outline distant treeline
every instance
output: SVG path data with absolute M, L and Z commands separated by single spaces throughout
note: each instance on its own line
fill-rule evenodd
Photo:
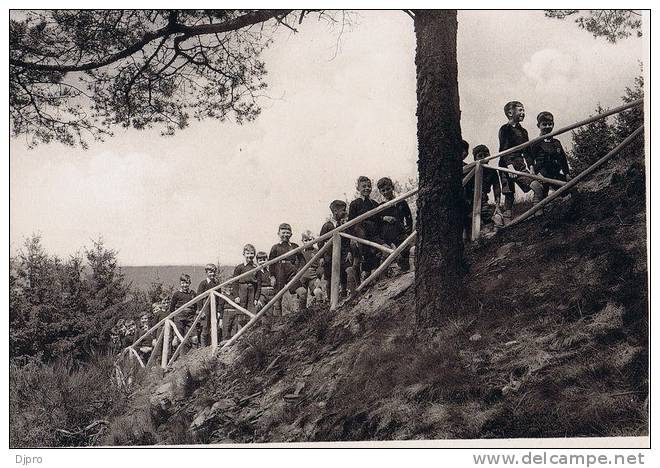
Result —
M 147 291 L 152 285 L 154 281 L 162 283 L 165 289 L 172 288 L 176 289 L 179 285 L 179 278 L 182 273 L 190 274 L 193 288 L 206 277 L 204 265 L 160 265 L 158 266 L 122 266 L 121 270 L 128 284 L 132 284 L 132 287 Z M 218 265 L 218 272 L 217 276 L 220 282 L 230 278 L 234 270 L 233 266 Z

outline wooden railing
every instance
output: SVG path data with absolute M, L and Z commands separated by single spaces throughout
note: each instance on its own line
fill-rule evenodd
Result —
M 386 270 L 391 263 L 414 242 L 417 232 L 413 231 L 400 245 L 393 249 L 346 232 L 355 225 L 417 194 L 418 189 L 413 189 L 339 226 L 327 233 L 257 267 L 227 280 L 197 296 L 168 315 L 150 328 L 130 346 L 121 351 L 120 358 L 127 354 L 134 355 L 141 367 L 148 367 L 154 363 L 160 350 L 160 367 L 165 368 L 171 365 L 188 343 L 197 325 L 206 313 L 210 314 L 211 348 L 218 349 L 217 298 L 223 301 L 250 318 L 247 324 L 225 342 L 221 349 L 228 348 L 255 325 L 300 278 L 315 263 L 332 247 L 330 309 L 335 310 L 340 302 L 341 254 L 341 237 L 383 251 L 389 255 L 356 289 L 356 293 L 362 291 Z M 489 160 L 517 152 L 545 138 L 555 136 L 642 104 L 641 99 L 531 140 L 521 145 L 466 165 L 463 170 L 467 174 L 462 181 L 464 186 L 473 176 L 475 180 L 472 219 L 472 240 L 478 239 L 481 228 L 481 205 L 483 169 L 510 173 L 558 186 L 558 190 L 504 227 L 509 227 L 522 221 L 576 184 L 619 152 L 641 134 L 643 127 L 638 128 L 614 149 L 569 182 L 550 179 L 541 176 L 488 165 Z M 242 307 L 221 292 L 221 288 L 227 286 L 319 243 L 323 243 L 312 258 L 255 314 Z M 185 336 L 181 334 L 171 319 L 204 301 Z M 135 347 L 160 329 L 148 361 L 144 363 Z M 177 336 L 179 344 L 175 352 L 170 355 L 172 334 Z

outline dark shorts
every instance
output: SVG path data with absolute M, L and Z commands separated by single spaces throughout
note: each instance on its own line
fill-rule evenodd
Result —
M 530 191 L 533 179 L 527 178 L 523 176 L 518 176 L 504 172 L 500 172 L 500 176 L 503 194 L 515 194 L 515 186 L 517 185 L 526 193 Z M 521 172 L 529 173 L 522 157 L 518 156 L 510 159 L 507 161 L 505 166 L 499 166 L 502 167 L 506 167 L 509 165 L 513 165 L 514 170 Z

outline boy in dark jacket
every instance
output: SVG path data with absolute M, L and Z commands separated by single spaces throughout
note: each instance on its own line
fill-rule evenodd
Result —
M 499 129 L 499 151 L 501 152 L 529 141 L 527 130 L 520 125 L 525 116 L 525 110 L 523 104 L 517 101 L 511 101 L 504 106 L 504 113 L 509 121 Z M 526 193 L 530 191 L 532 180 L 525 177 L 500 171 L 501 189 L 505 199 L 504 204 L 504 218 L 509 221 L 512 216 L 516 184 Z M 530 154 L 529 147 L 499 158 L 499 167 L 506 167 L 521 172 L 531 172 L 527 168 L 533 166 L 533 161 Z
M 274 292 L 276 295 L 305 263 L 304 257 L 300 252 L 295 255 L 290 256 L 275 263 L 270 266 L 270 274 L 274 281 Z M 298 244 L 291 242 L 292 230 L 290 224 L 286 223 L 282 223 L 278 228 L 278 235 L 280 238 L 280 242 L 274 245 L 270 250 L 269 260 L 272 260 L 298 247 Z M 277 317 L 282 315 L 282 296 L 275 303 L 273 309 L 273 316 Z
M 180 277 L 180 289 L 173 294 L 170 302 L 169 315 L 173 312 L 190 301 L 195 298 L 195 292 L 190 289 L 191 281 L 189 274 L 182 274 Z M 172 317 L 172 321 L 176 326 L 180 334 L 184 337 L 195 319 L 195 305 L 193 304 L 180 311 L 176 316 Z M 175 333 L 172 341 L 173 346 L 178 346 L 179 342 L 178 338 Z M 188 345 L 181 351 L 182 356 L 190 346 Z
M 372 182 L 367 176 L 360 176 L 357 181 L 357 189 L 360 195 L 349 204 L 348 222 L 367 212 L 377 207 L 378 203 L 369 197 L 372 191 Z M 370 275 L 373 269 L 377 267 L 380 262 L 380 256 L 378 251 L 372 247 L 367 246 L 358 243 L 354 241 L 352 244 L 353 250 L 359 255 L 355 255 L 353 266 L 358 273 L 356 278 L 360 281 Z M 380 218 L 379 213 L 366 219 L 352 227 L 352 234 L 357 237 L 363 238 L 372 242 L 382 243 L 380 237 L 381 231 Z
M 340 294 L 347 292 L 347 282 L 349 273 L 353 274 L 348 268 L 352 269 L 352 257 L 350 243 L 348 239 L 341 237 L 341 244 L 340 283 Z M 332 219 L 323 224 L 319 235 L 322 236 L 344 223 L 347 215 L 347 206 L 345 202 L 341 200 L 334 200 L 329 207 L 332 214 Z M 320 262 L 320 266 L 323 271 L 323 275 L 326 282 L 326 288 L 328 297 L 330 297 L 331 289 L 332 263 L 332 246 L 324 254 Z M 330 241 L 330 240 L 318 243 L 320 249 L 325 243 Z M 355 283 L 355 278 L 352 278 L 352 283 Z
M 215 265 L 211 263 L 205 265 L 206 278 L 199 283 L 197 290 L 197 296 L 208 290 L 213 288 L 219 284 L 219 283 L 216 277 L 217 269 Z M 204 347 L 210 345 L 211 341 L 210 337 L 211 325 L 210 305 L 202 319 L 201 317 L 200 338 L 201 346 Z M 223 301 L 216 296 L 210 300 L 215 300 L 216 306 L 216 313 L 222 313 Z M 197 310 L 200 311 L 206 301 L 202 300 L 197 303 Z
M 232 284 L 232 294 L 234 302 L 250 312 L 256 313 L 257 302 L 261 294 L 260 290 L 262 281 L 260 272 L 256 271 L 240 279 Z M 246 325 L 249 320 L 248 316 L 239 311 L 225 311 L 226 316 L 223 316 L 223 337 L 227 339 L 235 334 L 241 328 Z M 257 266 L 254 262 L 256 250 L 252 244 L 246 244 L 243 249 L 244 261 L 235 267 L 233 277 L 241 275 L 257 268 Z
M 385 244 L 397 247 L 413 232 L 413 222 L 411 210 L 406 200 L 401 200 L 399 203 L 384 210 L 379 213 L 381 217 L 381 237 Z M 377 183 L 377 187 L 386 202 L 394 199 L 394 185 L 392 181 L 389 177 L 383 177 Z M 406 272 L 410 270 L 410 264 L 409 255 L 410 249 L 406 248 L 397 258 L 397 262 L 402 271 Z
M 534 168 L 536 173 L 547 178 L 566 181 L 570 180 L 570 170 L 568 164 L 566 155 L 561 143 L 557 138 L 546 138 L 534 144 L 530 148 L 531 156 L 533 160 Z M 551 133 L 554 127 L 554 116 L 549 112 L 545 111 L 538 114 L 537 119 L 537 127 L 539 128 L 541 136 Z M 533 200 L 535 204 L 547 197 L 550 188 L 550 184 L 535 181 L 531 188 L 535 191 Z M 540 216 L 543 210 L 539 210 L 535 215 Z

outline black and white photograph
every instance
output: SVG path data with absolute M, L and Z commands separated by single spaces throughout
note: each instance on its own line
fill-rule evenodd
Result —
M 23 464 L 33 448 L 265 448 L 418 447 L 463 448 L 562 447 L 613 449 L 591 464 L 645 464 L 643 449 L 650 449 L 650 10 L 481 9 L 106 9 L 28 9 L 15 3 L 9 11 L 8 268 L 8 444 L 12 463 Z M 498 459 L 463 452 L 466 465 L 529 464 L 522 458 Z M 106 456 L 95 450 L 39 451 L 47 456 Z

